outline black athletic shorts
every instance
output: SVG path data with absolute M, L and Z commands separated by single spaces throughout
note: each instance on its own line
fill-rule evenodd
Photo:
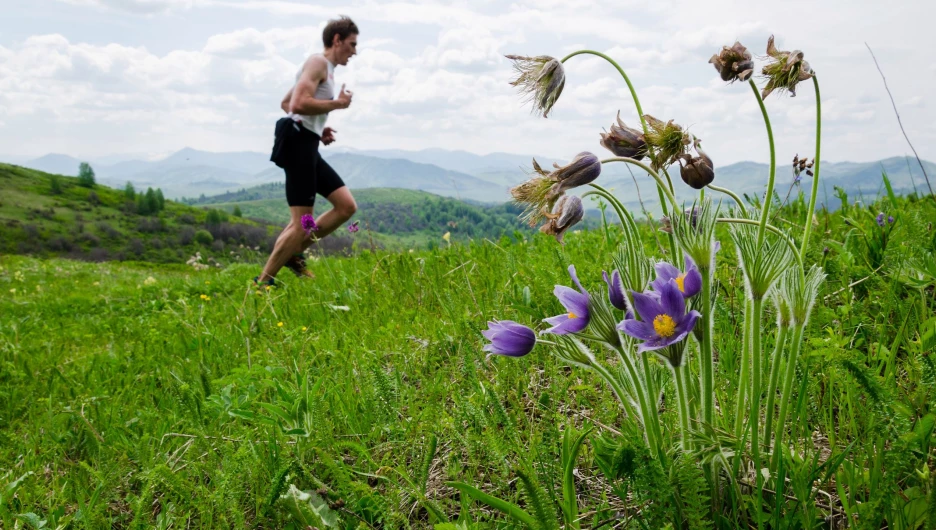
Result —
M 326 197 L 345 184 L 336 172 L 327 163 L 319 154 L 320 137 L 302 125 L 287 117 L 279 120 L 276 127 L 276 136 L 271 160 L 284 169 L 286 177 L 285 186 L 288 206 L 314 206 L 316 193 Z

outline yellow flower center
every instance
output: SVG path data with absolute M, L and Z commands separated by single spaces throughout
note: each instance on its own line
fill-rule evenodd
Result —
M 579 318 L 573 312 L 569 312 L 568 317 L 570 319 L 574 319 Z
M 670 316 L 665 314 L 660 314 L 653 321 L 653 325 L 654 329 L 659 336 L 665 338 L 671 337 L 675 332 L 676 324 Z
M 685 285 L 684 287 L 685 278 L 686 274 L 684 273 L 676 277 L 675 280 L 680 291 L 684 293 L 685 291 Z

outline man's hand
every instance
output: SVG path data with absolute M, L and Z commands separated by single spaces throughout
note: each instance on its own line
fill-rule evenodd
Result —
M 335 100 L 339 109 L 345 109 L 349 107 L 351 103 L 353 94 L 351 91 L 345 91 L 345 85 L 343 84 L 341 88 L 340 92 L 336 100 Z
M 322 143 L 327 146 L 335 141 L 335 134 L 337 131 L 329 127 L 325 127 L 322 134 L 321 139 Z

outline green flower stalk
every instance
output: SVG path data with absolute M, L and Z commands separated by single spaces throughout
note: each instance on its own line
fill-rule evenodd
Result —
M 765 451 L 770 452 L 773 421 L 775 414 L 775 402 L 779 380 L 782 355 L 789 333 L 793 326 L 791 309 L 785 297 L 781 296 L 779 289 L 772 289 L 770 296 L 776 311 L 777 319 L 777 332 L 774 351 L 770 360 L 771 364 L 767 394 L 766 417 L 763 442 Z
M 780 294 L 788 303 L 794 328 L 791 343 L 792 348 L 789 356 L 781 394 L 779 416 L 777 420 L 774 444 L 773 467 L 777 468 L 783 449 L 783 438 L 785 431 L 785 423 L 789 408 L 792 404 L 792 394 L 798 356 L 802 346 L 804 331 L 825 277 L 821 270 L 818 266 L 814 265 L 804 274 L 801 270 L 790 270 L 784 275 L 779 287 Z
M 698 206 L 694 206 L 686 215 L 678 216 L 672 222 L 672 229 L 684 253 L 693 260 L 701 276 L 701 323 L 697 328 L 700 332 L 700 377 L 702 420 L 708 425 L 713 426 L 715 419 L 714 363 L 712 333 L 713 322 L 712 299 L 712 279 L 715 254 L 720 246 L 715 240 L 715 231 L 718 215 L 718 207 L 713 205 L 709 199 Z
M 510 84 L 519 88 L 522 93 L 532 102 L 534 113 L 541 112 L 545 119 L 564 89 L 565 78 L 564 68 L 561 62 L 550 56 L 543 56 L 531 57 L 516 55 L 508 55 L 505 57 L 513 61 L 517 76 Z

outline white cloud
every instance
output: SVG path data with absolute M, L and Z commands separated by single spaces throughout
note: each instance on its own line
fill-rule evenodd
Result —
M 161 13 L 178 8 L 190 8 L 197 4 L 197 0 L 58 0 L 61 2 L 78 6 L 123 11 L 138 14 L 154 14 Z
M 630 92 L 612 66 L 596 56 L 579 56 L 566 63 L 567 87 L 548 120 L 532 115 L 508 81 L 513 74 L 504 53 L 562 55 L 586 47 L 607 53 L 625 68 L 640 97 L 644 112 L 680 123 L 702 139 L 718 165 L 743 159 L 766 160 L 766 139 L 758 105 L 746 83 L 724 86 L 706 60 L 721 47 L 740 39 L 754 54 L 761 54 L 768 35 L 775 30 L 780 48 L 801 48 L 820 75 L 823 92 L 823 158 L 865 160 L 905 152 L 889 102 L 862 40 L 869 37 L 886 72 L 910 137 L 929 138 L 935 115 L 922 97 L 936 67 L 924 53 L 925 22 L 934 10 L 896 5 L 886 16 L 866 17 L 875 4 L 860 0 L 846 12 L 830 5 L 809 4 L 808 19 L 826 21 L 821 32 L 803 22 L 806 11 L 794 4 L 786 8 L 724 0 L 701 3 L 620 1 L 611 6 L 598 0 L 516 0 L 510 3 L 418 0 L 384 2 L 365 0 L 351 4 L 278 0 L 57 0 L 86 8 L 85 15 L 118 22 L 123 31 L 81 38 L 71 32 L 36 29 L 33 35 L 15 42 L 0 41 L 0 142 L 40 154 L 50 151 L 95 155 L 117 152 L 169 151 L 186 146 L 217 150 L 266 150 L 279 103 L 306 54 L 320 49 L 318 37 L 326 20 L 342 13 L 352 16 L 362 29 L 359 54 L 336 72 L 337 82 L 355 91 L 353 106 L 328 118 L 342 131 L 340 142 L 351 147 L 458 148 L 477 152 L 508 151 L 564 157 L 585 149 L 598 150 L 597 133 L 611 124 L 617 111 L 630 126 L 638 123 Z M 780 158 L 814 144 L 815 102 L 808 82 L 795 98 L 773 96 L 767 100 Z M 190 17 L 213 26 L 201 36 L 174 46 L 173 28 Z M 54 116 L 59 134 L 45 138 L 29 127 L 36 116 Z M 936 149 L 923 145 L 921 155 L 936 159 Z M 140 27 L 140 36 L 128 35 L 126 29 Z

